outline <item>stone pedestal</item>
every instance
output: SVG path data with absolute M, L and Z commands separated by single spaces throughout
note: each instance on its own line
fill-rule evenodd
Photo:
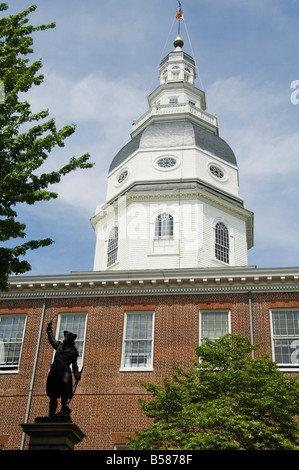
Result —
M 73 423 L 69 417 L 55 417 L 51 418 L 45 417 L 39 417 L 41 418 L 36 418 L 34 423 L 21 424 L 22 429 L 30 438 L 28 450 L 74 450 L 74 446 L 84 439 L 85 435 L 75 423 Z

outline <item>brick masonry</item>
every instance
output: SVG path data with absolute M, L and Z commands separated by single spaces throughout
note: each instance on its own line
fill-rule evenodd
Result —
M 84 372 L 71 405 L 72 411 L 72 418 L 87 436 L 76 448 L 97 450 L 113 449 L 115 444 L 123 443 L 122 434 L 131 433 L 146 426 L 149 422 L 140 411 L 137 400 L 146 396 L 144 390 L 135 380 L 160 383 L 162 378 L 170 373 L 172 364 L 177 363 L 183 367 L 189 367 L 191 357 L 195 357 L 193 346 L 199 342 L 199 310 L 229 309 L 231 313 L 231 332 L 239 335 L 250 336 L 249 307 L 248 293 L 220 293 L 180 295 L 154 295 L 114 297 L 65 297 L 51 298 L 47 300 L 44 322 L 31 403 L 29 422 L 33 422 L 36 416 L 46 416 L 48 412 L 48 399 L 45 392 L 46 377 L 52 360 L 53 351 L 47 340 L 46 323 L 56 315 L 53 322 L 54 333 L 56 328 L 57 313 L 88 313 L 85 343 L 84 360 Z M 0 438 L 5 444 L 5 449 L 20 449 L 22 430 L 19 424 L 24 422 L 43 303 L 42 299 L 25 299 L 0 299 L 0 314 L 26 314 L 27 318 L 19 371 L 13 374 L 0 373 Z M 128 372 L 120 371 L 124 320 L 125 311 L 151 310 L 155 312 L 154 347 L 154 372 Z M 271 343 L 270 308 L 299 308 L 299 292 L 295 290 L 290 292 L 267 292 L 253 293 L 252 300 L 254 342 L 263 342 L 259 354 L 272 354 Z

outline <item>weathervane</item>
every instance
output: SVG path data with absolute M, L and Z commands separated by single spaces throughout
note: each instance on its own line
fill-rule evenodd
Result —
M 177 0 L 179 5 L 179 8 L 176 13 L 176 18 L 178 21 L 178 33 L 180 36 L 180 20 L 184 20 L 182 8 L 182 5 L 180 1 L 178 0 Z

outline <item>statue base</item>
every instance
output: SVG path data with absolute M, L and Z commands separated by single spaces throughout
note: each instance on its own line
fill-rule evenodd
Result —
M 86 436 L 76 424 L 72 422 L 69 415 L 56 416 L 50 417 L 37 417 L 34 423 L 20 424 L 23 429 L 24 433 L 30 437 L 29 446 L 28 450 L 74 450 L 74 446 L 83 440 Z

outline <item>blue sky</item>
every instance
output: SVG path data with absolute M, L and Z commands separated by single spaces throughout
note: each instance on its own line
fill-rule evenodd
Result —
M 120 148 L 130 140 L 132 122 L 147 110 L 147 95 L 158 86 L 160 60 L 173 49 L 173 41 L 177 33 L 175 14 L 179 3 L 175 0 L 50 0 L 11 0 L 6 15 L 21 11 L 35 3 L 38 9 L 30 15 L 31 23 L 37 25 L 56 21 L 56 29 L 34 34 L 34 58 L 42 58 L 45 83 L 26 94 L 35 112 L 47 108 L 59 127 L 71 123 L 77 124 L 76 132 L 66 143 L 65 148 L 52 151 L 47 163 L 47 168 L 58 168 L 73 155 L 79 156 L 88 151 L 96 164 L 92 170 L 76 171 L 67 176 L 55 188 L 60 197 L 54 201 L 18 208 L 20 219 L 27 224 L 28 239 L 51 237 L 56 241 L 52 246 L 29 253 L 27 257 L 32 267 L 31 274 L 66 274 L 72 271 L 92 271 L 96 236 L 89 221 L 98 206 L 105 201 L 107 170 L 112 159 Z M 221 137 L 227 141 L 236 154 L 240 173 L 240 193 L 246 208 L 255 213 L 254 246 L 249 252 L 249 264 L 261 267 L 284 267 L 299 266 L 299 221 L 298 214 L 299 192 L 298 182 L 299 164 L 299 104 L 292 103 L 291 96 L 299 97 L 290 84 L 299 78 L 298 40 L 299 34 L 299 0 L 181 0 L 185 21 L 181 23 L 181 33 L 185 43 L 184 50 L 194 56 L 199 74 L 196 85 L 206 92 L 208 112 L 217 114 Z

